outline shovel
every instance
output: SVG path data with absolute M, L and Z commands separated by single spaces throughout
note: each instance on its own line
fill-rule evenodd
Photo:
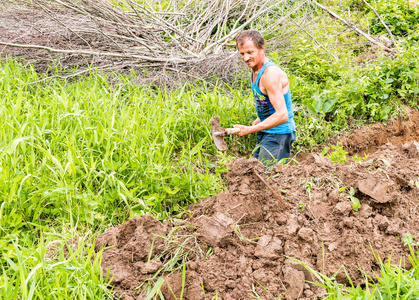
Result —
M 213 140 L 218 150 L 222 151 L 226 151 L 228 148 L 223 138 L 224 136 L 233 134 L 238 133 L 242 130 L 239 128 L 230 128 L 224 129 L 224 128 L 220 126 L 220 117 L 218 116 L 214 116 L 216 117 L 211 118 L 211 128 Z

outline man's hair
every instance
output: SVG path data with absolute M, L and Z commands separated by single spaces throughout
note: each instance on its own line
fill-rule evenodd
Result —
M 253 30 L 246 30 L 242 32 L 236 37 L 236 47 L 238 50 L 238 47 L 243 45 L 247 40 L 250 40 L 254 42 L 255 46 L 259 49 L 261 49 L 264 44 L 264 39 L 262 35 L 257 31 Z

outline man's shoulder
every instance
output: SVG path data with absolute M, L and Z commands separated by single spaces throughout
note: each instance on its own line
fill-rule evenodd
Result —
M 273 81 L 284 80 L 288 80 L 288 78 L 285 72 L 278 66 L 274 64 L 267 67 L 262 75 L 262 81 Z
M 279 66 L 275 64 L 270 64 L 272 65 L 267 66 L 264 72 L 264 74 L 266 74 L 272 76 L 286 76 L 286 74 Z

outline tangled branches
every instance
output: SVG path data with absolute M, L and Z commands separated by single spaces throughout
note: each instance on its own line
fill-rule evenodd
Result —
M 312 12 L 320 4 L 311 0 L 155 0 L 19 0 L 19 10 L 7 10 L 9 18 L 14 18 L 21 31 L 10 32 L 10 26 L 4 26 L 6 34 L 0 34 L 0 56 L 5 55 L 10 48 L 20 49 L 23 57 L 44 68 L 49 65 L 52 59 L 58 59 L 63 66 L 88 66 L 92 64 L 99 68 L 121 70 L 125 69 L 150 70 L 161 76 L 171 71 L 177 74 L 183 73 L 192 76 L 206 77 L 209 73 L 217 73 L 221 78 L 231 76 L 237 66 L 233 58 L 236 52 L 234 38 L 242 29 L 255 28 L 264 34 L 270 45 L 284 46 L 284 41 L 297 32 L 305 31 L 310 37 L 315 39 L 306 29 L 308 24 L 313 23 Z M 319 45 L 326 51 L 326 47 Z
M 268 18 L 277 20 L 269 29 L 282 23 L 302 4 L 298 1 L 274 0 L 220 0 L 186 1 L 182 0 L 162 1 L 151 1 L 121 0 L 117 1 L 95 0 L 35 0 L 26 4 L 32 6 L 33 19 L 47 19 L 48 23 L 41 24 L 36 22 L 28 25 L 33 30 L 41 31 L 44 39 L 34 39 L 34 43 L 14 41 L 20 37 L 14 37 L 6 41 L 0 41 L 0 45 L 22 48 L 43 50 L 57 55 L 64 60 L 69 57 L 73 57 L 73 64 L 84 65 L 93 62 L 119 68 L 128 67 L 161 69 L 182 71 L 191 69 L 207 71 L 214 69 L 213 63 L 219 68 L 235 54 L 234 37 L 245 28 L 253 25 L 257 19 Z

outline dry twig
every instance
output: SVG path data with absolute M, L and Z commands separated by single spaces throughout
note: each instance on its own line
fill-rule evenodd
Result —
M 347 20 L 345 20 L 338 15 L 334 12 L 322 5 L 316 1 L 312 0 L 312 3 L 316 5 L 318 7 L 325 11 L 330 15 L 337 19 L 346 25 L 360 35 L 364 36 L 367 40 L 374 44 L 378 45 L 386 51 L 390 53 L 394 51 L 390 49 L 383 44 L 379 42 L 363 31 L 354 25 L 351 21 Z
M 254 168 L 253 170 L 254 174 L 259 178 L 272 193 L 281 203 L 283 206 L 287 206 L 286 205 L 284 201 L 281 196 L 277 193 L 276 192 L 268 183 Z
M 365 0 L 362 1 L 375 13 L 377 17 L 383 25 L 388 33 L 393 43 L 393 45 L 396 45 L 396 42 L 394 37 L 391 31 L 388 27 L 384 21 L 375 9 Z
M 21 27 L 16 26 L 16 34 L 8 29 L 10 33 L 3 35 L 0 31 L 1 56 L 12 53 L 12 48 L 30 63 L 38 63 L 43 71 L 49 67 L 51 60 L 56 60 L 64 66 L 76 66 L 80 69 L 94 65 L 104 70 L 117 68 L 141 70 L 152 66 L 152 77 L 160 79 L 170 76 L 196 78 L 207 78 L 215 72 L 221 80 L 227 79 L 238 70 L 234 39 L 239 32 L 248 27 L 259 30 L 266 38 L 267 45 L 275 49 L 288 47 L 292 36 L 304 32 L 324 51 L 334 58 L 339 58 L 335 47 L 326 44 L 332 36 L 338 34 L 334 25 L 334 32 L 329 32 L 320 12 L 326 12 L 373 43 L 382 47 L 387 51 L 392 51 L 365 33 L 353 24 L 313 0 L 172 0 L 168 2 L 161 0 L 150 1 L 122 0 L 115 1 L 101 0 L 16 0 L 14 5 L 22 4 L 19 8 L 22 12 L 20 20 L 11 12 L 9 18 L 14 17 Z M 82 69 L 80 74 L 86 73 Z

